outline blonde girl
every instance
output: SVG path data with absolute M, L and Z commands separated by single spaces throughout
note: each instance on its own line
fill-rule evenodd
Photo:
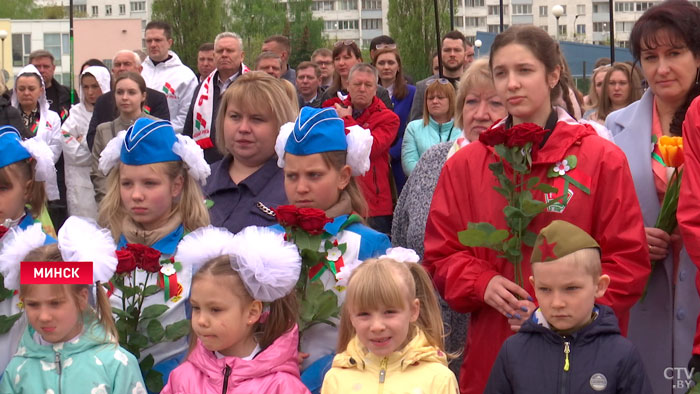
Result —
M 198 182 L 204 182 L 210 172 L 201 149 L 191 138 L 175 134 L 169 122 L 140 118 L 126 131 L 122 131 L 105 147 L 100 159 L 100 169 L 104 174 L 108 174 L 106 195 L 100 206 L 99 215 L 100 223 L 110 229 L 119 250 L 130 244 L 141 244 L 161 252 L 160 260 L 166 260 L 173 255 L 184 234 L 209 224 L 209 219 Z M 163 342 L 147 348 L 140 355 L 142 359 L 152 354 L 155 364 L 154 369 L 167 379 L 170 371 L 179 364 L 187 349 L 186 337 L 173 342 Z M 176 273 L 182 292 L 171 294 L 165 303 L 169 309 L 157 318 L 164 327 L 189 317 L 186 305 L 190 290 L 191 270 L 184 267 Z M 157 285 L 158 276 L 139 269 L 134 278 L 135 283 L 145 283 L 148 277 L 147 285 Z M 142 307 L 163 303 L 164 295 L 159 292 L 145 298 Z M 111 298 L 113 306 L 122 308 L 121 293 L 117 288 Z M 147 335 L 146 327 L 141 326 L 142 334 Z
M 443 325 L 437 299 L 429 276 L 417 262 L 419 257 L 414 252 L 408 255 L 405 250 L 390 250 L 390 256 L 367 260 L 353 271 L 349 280 L 346 298 L 341 317 L 338 353 L 334 359 L 332 369 L 327 373 L 323 384 L 322 393 L 337 393 L 354 391 L 367 392 L 456 393 L 458 389 L 454 374 L 448 369 L 443 340 Z
M 300 274 L 301 260 L 295 245 L 285 241 L 282 235 L 268 228 L 250 226 L 235 235 L 224 229 L 208 227 L 197 230 L 185 237 L 179 245 L 176 260 L 195 269 L 201 266 L 193 276 L 191 293 L 193 338 L 191 350 L 185 362 L 173 371 L 162 394 L 187 393 L 217 394 L 222 393 L 309 393 L 300 380 L 297 360 L 298 330 L 296 325 L 297 309 L 294 287 Z
M 101 282 L 109 280 L 117 264 L 113 241 L 108 231 L 97 227 L 94 223 L 73 216 L 65 222 L 58 235 L 58 244 L 42 245 L 45 241 L 39 224 L 24 230 L 12 230 L 0 256 L 0 270 L 5 276 L 5 283 L 11 283 L 19 288 L 19 295 L 24 307 L 26 319 L 29 324 L 24 330 L 18 350 L 5 371 L 0 387 L 1 393 L 60 393 L 65 392 L 90 394 L 99 393 L 146 393 L 137 361 L 134 356 L 118 346 L 115 327 L 109 302 Z M 89 285 L 48 284 L 18 284 L 20 261 L 51 261 L 59 263 L 66 261 L 92 261 L 97 304 L 94 310 L 88 304 Z M 90 241 L 86 242 L 85 235 L 90 234 Z

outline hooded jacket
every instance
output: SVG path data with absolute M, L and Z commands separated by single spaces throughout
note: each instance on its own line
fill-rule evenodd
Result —
M 92 161 L 92 154 L 88 147 L 86 138 L 88 127 L 92 114 L 85 106 L 85 97 L 82 87 L 82 83 L 79 83 L 79 91 L 80 103 L 72 106 L 68 117 L 62 126 L 61 130 L 66 178 L 68 213 L 72 215 L 95 218 L 97 217 L 97 205 L 95 198 L 94 188 L 90 179 L 90 172 Z M 110 91 L 110 73 L 106 68 L 98 66 L 89 66 L 82 72 L 81 78 L 87 74 L 92 75 L 96 80 L 103 94 Z
M 356 119 L 351 116 L 343 117 L 345 128 L 356 125 L 369 130 L 373 138 L 370 156 L 370 168 L 364 175 L 356 177 L 369 207 L 369 217 L 393 215 L 393 204 L 389 178 L 392 176 L 389 166 L 389 149 L 397 136 L 400 123 L 399 117 L 391 110 L 386 107 L 376 95 L 372 102 Z M 335 97 L 325 101 L 323 107 L 333 107 L 336 103 L 345 106 L 352 106 L 352 98 L 348 96 L 345 100 Z
M 147 394 L 138 363 L 132 354 L 115 344 L 104 342 L 105 333 L 102 327 L 96 323 L 86 328 L 78 338 L 70 341 L 51 345 L 41 345 L 35 339 L 35 330 L 30 326 L 24 331 L 18 350 L 6 369 L 0 384 L 0 391 L 4 394 L 14 393 L 99 394 Z
M 653 392 L 638 351 L 630 341 L 621 336 L 614 312 L 609 307 L 602 305 L 597 307 L 598 315 L 589 325 L 570 335 L 562 336 L 551 330 L 539 309 L 523 325 L 519 332 L 506 340 L 501 349 L 492 370 L 484 394 L 573 393 L 645 394 Z
M 296 326 L 278 338 L 269 346 L 250 360 L 243 360 L 237 357 L 225 357 L 218 360 L 213 352 L 207 350 L 199 340 L 185 362 L 176 368 L 171 374 L 167 384 L 161 394 L 217 394 L 221 393 L 254 394 L 262 393 L 269 394 L 293 394 L 309 392 L 299 379 L 299 370 L 297 356 L 298 330 Z
M 29 133 L 41 139 L 52 149 L 54 164 L 58 161 L 62 153 L 63 145 L 60 132 L 61 128 L 61 120 L 59 116 L 56 112 L 50 110 L 46 95 L 44 82 L 42 77 L 36 67 L 30 64 L 26 66 L 16 74 L 14 90 L 11 100 L 12 106 L 22 111 L 18 100 L 17 83 L 17 79 L 22 76 L 28 74 L 35 74 L 41 82 L 42 92 L 38 100 L 38 105 L 40 117 L 36 130 L 32 131 L 30 126 Z M 46 187 L 48 199 L 50 201 L 58 200 L 60 197 L 57 183 L 52 185 L 47 184 Z M 63 183 L 59 179 L 58 183 Z M 62 169 L 59 173 L 61 175 Z
M 450 142 L 455 140 L 459 137 L 463 136 L 461 128 L 455 126 L 454 119 L 444 123 L 438 123 L 430 115 L 428 125 L 424 125 L 423 119 L 412 121 L 407 125 L 403 138 L 401 149 L 401 161 L 403 170 L 406 175 L 410 175 L 418 162 L 423 153 L 436 144 L 443 142 Z
M 8 95 L 2 94 L 0 97 L 0 126 L 10 125 L 16 128 L 20 133 L 23 139 L 31 137 L 28 133 L 21 116 L 19 110 L 11 105 L 9 93 Z
M 327 394 L 358 392 L 367 394 L 376 393 L 410 393 L 453 394 L 458 393 L 456 378 L 447 366 L 446 356 L 443 352 L 429 344 L 423 332 L 417 328 L 416 334 L 404 348 L 391 354 L 387 357 L 381 358 L 371 353 L 364 347 L 356 336 L 349 342 L 346 351 L 335 356 L 331 370 L 326 374 L 321 392 Z
M 426 227 L 424 265 L 432 277 L 436 287 L 451 308 L 458 312 L 472 312 L 467 341 L 468 351 L 461 369 L 460 382 L 462 393 L 482 393 L 499 348 L 512 333 L 505 316 L 484 302 L 484 294 L 491 279 L 498 275 L 514 281 L 514 266 L 491 249 L 465 246 L 458 240 L 458 232 L 467 229 L 468 223 L 488 222 L 500 229 L 508 229 L 502 210 L 507 200 L 493 189 L 499 184 L 488 166 L 498 160 L 493 148 L 480 142 L 474 142 L 461 149 L 445 163 L 434 194 Z M 565 173 L 590 189 L 590 195 L 570 184 L 567 205 L 556 203 L 535 217 L 527 229 L 536 233 L 554 220 L 565 220 L 577 225 L 592 236 L 602 246 L 602 271 L 611 277 L 611 286 L 599 302 L 612 306 L 620 322 L 621 332 L 626 333 L 629 311 L 640 297 L 650 271 L 650 264 L 642 217 L 631 174 L 624 153 L 612 143 L 597 136 L 591 126 L 578 123 L 559 107 L 552 133 L 534 158 L 530 176 L 558 189 L 557 193 L 546 194 L 533 190 L 533 198 L 540 201 L 550 201 L 563 193 L 564 178 L 546 176 L 557 163 L 571 155 L 577 156 L 577 166 Z M 531 276 L 530 259 L 532 249 L 523 244 L 522 278 Z M 534 291 L 527 279 L 522 287 L 534 298 Z
M 167 98 L 170 120 L 176 133 L 182 133 L 191 101 L 198 83 L 198 79 L 192 70 L 183 64 L 175 52 L 169 51 L 170 58 L 155 65 L 149 56 L 142 64 L 143 68 L 141 74 L 146 82 L 147 87 L 164 93 Z

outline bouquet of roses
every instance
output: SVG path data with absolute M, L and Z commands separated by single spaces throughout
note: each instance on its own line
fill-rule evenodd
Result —
M 331 289 L 326 289 L 320 279 L 321 275 L 327 271 L 333 274 L 336 281 L 341 277 L 340 273 L 345 267 L 342 256 L 348 247 L 345 243 L 338 244 L 337 240 L 331 243 L 330 236 L 324 229 L 324 225 L 333 221 L 328 218 L 323 210 L 312 208 L 298 208 L 293 205 L 284 205 L 278 207 L 275 211 L 278 223 L 285 229 L 285 239 L 296 244 L 302 259 L 301 273 L 296 288 L 297 298 L 300 304 L 300 311 L 298 324 L 300 333 L 312 326 L 319 323 L 324 323 L 335 326 L 329 319 L 339 316 L 338 297 Z M 353 215 L 345 223 L 341 229 L 355 222 L 360 219 Z
M 182 293 L 182 285 L 177 282 L 177 273 L 180 269 L 179 264 L 172 259 L 162 259 L 158 250 L 139 244 L 127 244 L 125 248 L 116 251 L 118 263 L 114 276 L 106 285 L 110 296 L 115 288 L 119 290 L 122 308 L 112 307 L 120 345 L 139 358 L 143 350 L 159 343 L 176 341 L 189 333 L 190 322 L 184 319 L 164 327 L 157 318 L 170 308 L 163 304 L 155 304 L 143 307 L 146 298 L 164 292 L 164 302 L 170 300 L 177 301 Z M 162 374 L 152 369 L 154 361 L 150 354 L 139 363 L 148 389 L 153 392 L 159 392 L 162 388 Z M 154 276 L 157 276 L 157 284 L 149 284 Z M 137 279 L 137 273 L 141 279 L 145 272 L 145 280 Z
M 500 187 L 493 188 L 506 199 L 507 203 L 503 210 L 509 229 L 496 229 L 491 223 L 468 223 L 468 228 L 458 233 L 458 238 L 463 245 L 471 247 L 487 247 L 500 253 L 499 257 L 505 258 L 514 265 L 515 282 L 523 288 L 524 282 L 521 263 L 523 258 L 521 249 L 523 243 L 531 247 L 535 244 L 536 234 L 526 229 L 532 220 L 549 206 L 557 202 L 560 198 L 545 202 L 534 199 L 532 191 L 537 190 L 546 193 L 557 193 L 557 189 L 545 183 L 540 183 L 540 177 L 530 176 L 532 161 L 547 131 L 534 123 L 523 123 L 507 129 L 502 125 L 490 129 L 480 135 L 479 140 L 487 146 L 493 146 L 499 158 L 497 162 L 489 164 L 489 168 L 499 181 Z M 506 172 L 504 161 L 508 163 L 511 171 Z

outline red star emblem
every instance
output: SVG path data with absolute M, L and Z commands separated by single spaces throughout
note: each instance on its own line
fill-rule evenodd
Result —
M 556 242 L 549 244 L 545 238 L 543 238 L 543 242 L 541 243 L 539 247 L 541 254 L 541 261 L 546 261 L 549 256 L 552 256 L 554 260 L 555 259 L 557 258 L 553 250 L 556 245 Z

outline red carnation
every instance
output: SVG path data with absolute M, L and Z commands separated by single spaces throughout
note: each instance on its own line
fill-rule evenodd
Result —
M 300 208 L 298 211 L 298 225 L 305 231 L 312 235 L 318 235 L 323 233 L 325 224 L 332 222 L 332 219 L 328 218 L 323 210 L 312 208 Z
M 508 135 L 503 125 L 491 128 L 484 132 L 479 135 L 479 141 L 484 144 L 488 146 L 494 146 L 505 143 L 508 137 Z
M 161 254 L 158 250 L 151 248 L 147 248 L 143 253 L 139 268 L 149 272 L 159 272 L 161 268 L 160 260 Z
M 134 255 L 130 251 L 122 249 L 123 250 L 117 250 L 116 253 L 118 260 L 118 264 L 116 268 L 116 274 L 120 274 L 127 273 L 133 271 L 136 267 L 136 261 Z
M 543 128 L 536 124 L 532 123 L 522 123 L 509 129 L 506 145 L 510 147 L 516 146 L 523 147 L 530 141 L 533 145 L 533 150 L 537 150 L 537 149 L 542 141 L 546 132 Z
M 0 238 L 2 238 L 9 230 L 10 229 L 4 226 L 0 225 Z
M 298 225 L 298 219 L 299 211 L 297 207 L 293 205 L 282 205 L 275 209 L 274 209 L 277 219 L 278 223 L 284 227 L 292 227 Z

